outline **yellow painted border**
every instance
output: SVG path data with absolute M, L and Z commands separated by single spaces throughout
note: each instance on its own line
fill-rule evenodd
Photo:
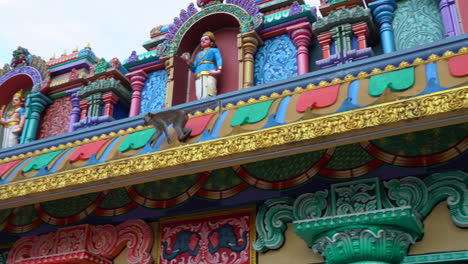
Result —
M 311 90 L 337 84 L 341 84 L 357 80 L 369 78 L 373 76 L 406 68 L 416 66 L 432 63 L 442 60 L 446 60 L 452 57 L 462 55 L 468 54 L 468 47 L 461 47 L 457 53 L 450 51 L 445 52 L 442 57 L 435 54 L 430 55 L 427 60 L 421 58 L 417 58 L 411 63 L 403 60 L 398 66 L 388 65 L 384 69 L 374 68 L 370 73 L 360 72 L 357 76 L 347 75 L 344 79 L 334 78 L 331 82 L 321 81 L 318 85 L 312 84 L 307 85 L 306 88 L 296 87 L 293 91 L 286 89 L 281 94 L 273 93 L 268 96 L 261 96 L 259 99 L 251 98 L 246 102 L 241 100 L 236 105 L 232 104 L 227 104 L 224 109 L 227 110 L 236 109 L 248 105 L 275 99 L 283 98 L 289 96 Z M 127 135 L 140 130 L 148 129 L 149 127 L 138 126 L 135 128 L 129 128 L 126 130 L 121 130 L 116 133 L 112 132 L 108 134 L 103 134 L 99 136 L 95 136 L 82 140 L 78 140 L 72 143 L 62 144 L 36 151 L 5 158 L 0 160 L 0 164 L 20 159 L 24 159 L 30 157 L 38 156 L 42 154 L 62 149 L 69 148 L 108 138 L 114 138 L 118 136 Z M 213 109 L 208 109 L 204 112 L 197 112 L 193 115 L 189 116 L 194 117 L 210 114 L 217 112 Z
M 193 162 L 208 161 L 235 154 L 239 155 L 250 151 L 263 150 L 278 146 L 349 132 L 360 129 L 391 125 L 397 122 L 418 119 L 468 108 L 468 86 L 407 99 L 321 117 L 270 128 L 188 145 L 138 156 L 115 160 L 100 164 L 56 173 L 45 176 L 11 183 L 0 186 L 0 200 L 16 198 L 27 195 L 38 195 L 43 192 L 62 189 L 84 184 L 91 185 L 101 182 L 123 177 L 132 177 L 132 175 L 148 175 L 162 169 L 169 170 L 175 166 L 188 166 Z

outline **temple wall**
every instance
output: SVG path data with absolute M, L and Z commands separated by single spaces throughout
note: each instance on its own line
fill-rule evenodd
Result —
M 166 84 L 168 77 L 167 71 L 163 69 L 161 70 L 155 71 L 148 74 L 148 79 L 145 81 L 145 85 L 142 91 L 141 103 L 140 108 L 140 113 L 154 112 L 163 108 L 165 103 L 166 95 Z
M 458 228 L 451 219 L 450 212 L 445 201 L 436 206 L 424 221 L 424 236 L 422 240 L 411 246 L 408 255 L 415 255 L 433 253 L 456 251 L 468 250 L 468 229 Z
M 395 16 L 392 25 L 394 29 L 396 50 L 401 50 L 427 44 L 443 39 L 444 35 L 442 21 L 438 5 L 438 1 L 430 0 L 405 0 L 396 2 L 398 6 L 395 12 Z
M 468 33 L 468 2 L 464 0 L 457 0 L 457 4 L 458 8 L 457 11 L 459 12 L 462 30 L 462 33 Z
M 319 263 L 323 263 L 323 259 L 319 254 L 315 254 L 312 249 L 308 248 L 305 242 L 298 236 L 294 232 L 294 226 L 290 223 L 286 232 L 285 233 L 285 241 L 284 246 L 277 250 L 271 250 L 264 253 L 258 253 L 257 257 L 258 261 L 258 264 L 281 264 L 285 263 L 292 264 Z
M 258 48 L 258 50 L 255 56 L 255 63 L 254 74 L 255 86 L 273 81 L 281 80 L 297 76 L 297 68 L 296 49 L 291 39 L 287 33 L 282 35 L 265 40 L 264 45 Z

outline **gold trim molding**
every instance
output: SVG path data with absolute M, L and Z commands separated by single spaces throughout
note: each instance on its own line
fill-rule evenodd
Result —
M 230 155 L 239 155 L 248 156 L 247 152 L 255 151 L 260 152 L 270 151 L 277 147 L 289 148 L 295 144 L 304 144 L 313 139 L 370 128 L 388 129 L 400 121 L 420 120 L 427 117 L 431 120 L 444 119 L 443 115 L 438 117 L 434 115 L 448 114 L 457 115 L 451 111 L 468 109 L 468 86 L 440 92 L 336 114 L 297 122 L 275 127 L 184 146 L 142 155 L 52 174 L 45 176 L 11 183 L 0 186 L 0 201 L 25 196 L 32 197 L 39 196 L 43 193 L 69 191 L 77 186 L 91 186 L 134 176 L 149 175 L 172 170 L 176 168 L 188 168 L 197 162 L 210 163 L 220 159 L 229 160 Z

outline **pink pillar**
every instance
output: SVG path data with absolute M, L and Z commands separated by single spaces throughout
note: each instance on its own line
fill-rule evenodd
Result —
M 115 104 L 118 100 L 118 96 L 111 92 L 108 93 L 103 95 L 102 97 L 104 104 L 105 102 L 104 109 L 104 115 L 111 116 L 113 115 L 114 106 Z
M 80 120 L 82 120 L 86 118 L 87 117 L 88 109 L 89 105 L 87 100 L 83 100 L 78 104 L 80 104 L 81 112 Z
M 306 22 L 303 22 L 287 28 L 287 30 L 291 37 L 297 49 L 298 74 L 301 75 L 309 72 L 309 54 L 308 47 L 311 41 L 312 35 L 312 29 L 310 24 Z
M 360 23 L 362 24 L 353 25 L 352 27 L 353 33 L 357 36 L 358 44 L 358 48 L 359 50 L 367 48 L 367 38 L 369 34 L 369 31 L 366 23 Z
M 321 34 L 317 37 L 322 48 L 322 55 L 323 59 L 326 59 L 330 57 L 331 53 L 331 47 L 330 47 L 332 39 L 332 34 L 330 33 L 323 33 L 325 34 Z
M 140 70 L 139 71 L 135 71 L 125 75 L 130 79 L 133 93 L 132 94 L 130 110 L 129 117 L 138 115 L 140 111 L 141 97 L 141 92 L 145 84 L 144 83 L 148 76 L 144 71 Z

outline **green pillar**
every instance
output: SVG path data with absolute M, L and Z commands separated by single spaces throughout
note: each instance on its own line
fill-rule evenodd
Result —
M 41 114 L 49 104 L 50 105 L 53 101 L 45 95 L 39 92 L 37 93 L 32 93 L 27 96 L 26 106 L 27 108 L 26 113 L 26 117 L 25 126 L 22 135 L 21 139 L 21 143 L 27 143 L 35 140 L 40 120 Z

